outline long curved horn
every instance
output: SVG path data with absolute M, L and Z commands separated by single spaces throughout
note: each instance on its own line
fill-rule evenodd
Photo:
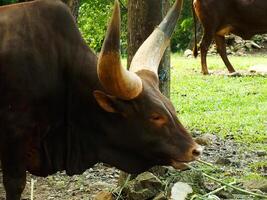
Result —
M 98 76 L 101 83 L 105 90 L 111 94 L 117 97 L 125 100 L 129 100 L 135 98 L 141 93 L 142 89 L 142 83 L 141 78 L 134 73 L 129 71 L 122 67 L 120 59 L 120 20 L 121 22 L 120 13 L 120 9 L 119 5 L 118 0 L 115 0 L 115 4 L 111 21 L 108 28 L 104 43 L 102 47 L 98 62 L 97 69 Z
M 135 72 L 137 72 L 141 70 L 148 70 L 154 72 L 157 76 L 158 72 L 158 68 L 160 63 L 160 61 L 165 51 L 169 44 L 170 40 L 170 38 L 174 30 L 177 21 L 179 17 L 183 2 L 183 0 L 176 0 L 176 1 L 163 20 L 160 24 L 151 34 L 140 47 L 133 58 L 130 67 L 130 71 Z

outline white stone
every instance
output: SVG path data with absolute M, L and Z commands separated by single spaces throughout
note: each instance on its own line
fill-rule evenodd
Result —
M 185 49 L 184 55 L 185 57 L 189 57 L 193 55 L 193 54 L 192 50 L 188 49 L 186 51 Z
M 267 73 L 267 64 L 260 64 L 256 65 L 249 67 L 249 72 L 261 74 L 266 75 Z
M 177 182 L 177 184 L 176 182 L 172 188 L 171 193 L 171 200 L 185 200 L 188 194 L 192 193 L 193 191 L 191 186 L 186 183 L 181 182 Z

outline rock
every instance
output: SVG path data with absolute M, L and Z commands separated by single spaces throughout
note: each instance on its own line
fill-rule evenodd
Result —
M 154 174 L 154 175 L 158 177 L 163 176 L 169 171 L 169 167 L 161 166 L 156 166 L 152 168 L 148 171 L 150 172 Z
M 241 37 L 235 37 L 235 41 L 237 44 L 241 44 L 243 41 Z
M 164 186 L 158 178 L 150 172 L 146 172 L 139 175 L 134 179 L 129 182 L 124 189 L 123 192 L 127 197 L 127 199 L 136 200 L 144 200 L 151 199 L 155 197 L 162 191 Z
M 238 77 L 243 76 L 238 72 L 231 72 L 233 73 L 229 73 L 228 76 L 229 77 Z
M 231 160 L 227 158 L 223 157 L 219 157 L 215 162 L 216 164 L 227 165 L 231 164 Z
M 171 200 L 185 200 L 188 194 L 192 193 L 193 191 L 191 186 L 186 183 L 180 182 L 176 182 L 178 183 L 175 183 L 171 190 Z
M 253 41 L 251 41 L 251 44 L 253 48 L 261 49 L 261 46 L 260 46 L 256 43 Z
M 207 198 L 207 200 L 220 200 L 220 198 L 218 196 L 214 195 L 209 195 Z
M 158 194 L 153 200 L 167 200 L 169 199 L 165 196 L 164 192 L 162 192 Z
M 232 50 L 228 49 L 227 49 L 226 53 L 228 54 L 226 55 L 231 55 L 232 54 Z
M 218 192 L 217 195 L 219 197 L 223 199 L 234 199 L 234 197 L 231 192 L 223 190 L 222 190 Z
M 256 152 L 257 156 L 262 157 L 267 155 L 267 152 L 263 150 L 259 150 Z
M 198 144 L 206 146 L 210 145 L 216 141 L 217 137 L 215 135 L 211 134 L 205 134 L 203 135 L 202 135 L 196 138 L 195 140 Z
M 250 180 L 243 183 L 244 187 L 250 190 L 252 189 L 261 190 L 263 192 L 267 193 L 267 180 L 265 179 L 261 179 L 259 180 Z
M 249 50 L 253 49 L 252 48 L 252 46 L 251 42 L 247 41 L 245 44 L 245 47 Z
M 193 55 L 193 51 L 189 49 L 187 49 L 186 51 L 185 49 L 184 55 L 185 57 L 189 57 Z
M 259 65 L 255 65 L 248 68 L 249 72 L 254 73 L 260 74 L 263 75 L 267 75 L 267 65 L 265 64 L 257 64 Z
M 113 198 L 113 196 L 111 192 L 106 191 L 102 191 L 98 193 L 94 198 L 94 200 L 113 200 L 116 198 Z

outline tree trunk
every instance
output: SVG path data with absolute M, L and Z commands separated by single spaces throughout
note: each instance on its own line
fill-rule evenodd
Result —
M 68 5 L 76 21 L 77 21 L 78 17 L 80 4 L 80 0 L 61 0 Z
M 169 7 L 169 3 L 168 0 L 128 0 L 128 59 L 127 63 L 129 68 L 132 58 L 140 46 L 147 38 L 161 21 L 165 15 Z M 160 87 L 161 90 L 165 96 L 169 97 L 170 93 L 170 50 L 167 50 L 163 58 L 159 67 L 159 71 Z
M 197 22 L 196 26 L 197 27 L 196 29 L 196 33 L 197 37 L 196 40 L 197 38 L 197 43 L 199 43 L 203 34 L 202 33 L 202 27 L 201 25 L 197 20 L 196 24 Z M 193 49 L 195 44 L 195 38 L 194 34 L 193 34 L 191 39 L 187 47 L 187 49 Z
M 171 52 L 170 48 L 171 47 L 167 48 L 163 57 L 161 61 L 161 63 L 159 67 L 159 72 L 160 86 L 160 90 L 166 97 L 170 98 L 170 65 L 171 65 L 170 61 L 170 56 Z M 170 7 L 170 4 L 168 0 L 162 0 L 162 18 L 166 15 Z
M 127 64 L 129 68 L 131 62 L 134 55 L 140 46 L 147 38 L 151 34 L 155 28 L 162 20 L 170 6 L 168 0 L 128 0 L 128 50 L 127 48 L 128 53 L 128 57 Z M 159 67 L 160 90 L 165 96 L 169 97 L 170 93 L 170 47 L 166 51 Z M 118 185 L 122 186 L 129 175 L 127 173 L 121 172 L 119 180 Z M 136 178 L 136 175 L 131 175 L 130 179 Z M 155 168 L 154 167 L 154 171 L 159 169 Z

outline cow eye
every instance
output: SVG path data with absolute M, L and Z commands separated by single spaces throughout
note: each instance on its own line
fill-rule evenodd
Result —
M 154 113 L 156 114 L 152 114 L 150 118 L 150 121 L 159 126 L 161 126 L 166 123 L 166 118 L 162 115 L 158 114 Z

